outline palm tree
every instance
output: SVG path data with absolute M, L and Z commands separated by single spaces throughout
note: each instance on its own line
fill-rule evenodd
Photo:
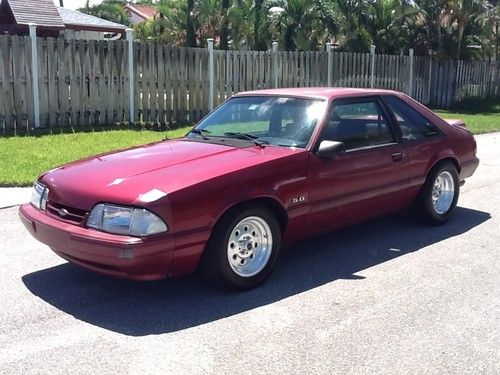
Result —
M 499 35 L 500 7 L 495 0 L 382 0 L 197 0 L 140 0 L 136 2 L 156 4 L 162 14 L 159 18 L 134 27 L 138 38 L 193 47 L 206 45 L 206 38 L 214 38 L 218 47 L 222 49 L 249 49 L 264 50 L 269 48 L 271 40 L 278 40 L 283 48 L 289 50 L 307 50 L 321 48 L 326 41 L 338 42 L 343 50 L 368 52 L 370 44 L 375 44 L 380 53 L 399 54 L 413 47 L 417 53 L 426 54 L 429 49 L 438 50 L 438 58 L 472 58 L 494 56 L 500 57 Z M 127 24 L 128 20 L 123 8 L 127 0 L 105 0 L 99 5 L 85 7 L 80 11 L 119 23 Z
M 160 43 L 167 43 L 177 45 L 187 45 L 187 34 L 186 19 L 187 5 L 184 0 L 170 0 L 168 5 L 163 3 L 156 4 L 160 17 L 140 23 L 133 26 L 137 38 L 146 41 L 152 41 Z
M 421 19 L 416 21 L 419 29 L 417 37 L 420 44 L 437 51 L 439 59 L 454 58 L 483 58 L 492 55 L 495 43 L 493 39 L 496 9 L 495 2 L 480 0 L 425 0 L 420 2 Z
M 195 47 L 197 46 L 196 35 L 195 27 L 193 17 L 193 13 L 195 5 L 195 1 L 193 0 L 187 0 L 187 7 L 185 16 L 186 22 L 186 32 L 187 46 L 190 47 Z
M 349 51 L 358 52 L 368 52 L 373 40 L 373 38 L 367 27 L 372 16 L 371 11 L 371 5 L 369 2 L 361 0 L 346 0 L 337 2 L 339 10 L 342 16 L 342 22 L 341 30 L 344 35 L 343 47 Z
M 457 46 L 454 58 L 459 59 L 461 55 L 465 29 L 472 17 L 476 18 L 476 21 L 480 21 L 477 18 L 482 16 L 487 10 L 487 5 L 485 1 L 473 0 L 450 0 L 448 3 L 451 15 L 456 22 L 457 38 Z
M 318 16 L 320 13 L 319 1 L 297 0 L 266 0 L 263 7 L 268 10 L 268 16 L 266 20 L 266 24 L 271 30 L 270 32 L 274 37 L 279 39 L 284 49 L 289 50 L 308 50 L 317 48 L 320 40 L 323 41 L 326 30 Z
M 97 5 L 89 6 L 89 2 L 88 0 L 85 7 L 79 9 L 80 12 L 95 16 L 104 19 L 117 23 L 128 25 L 129 21 L 128 16 L 124 8 L 127 0 L 104 0 L 103 2 Z
M 500 33 L 499 35 L 500 27 L 500 4 L 495 0 L 491 0 L 489 3 L 489 9 L 487 13 L 488 21 L 487 20 L 486 30 L 493 30 L 489 42 L 492 49 L 492 53 L 495 57 L 496 61 L 500 61 Z
M 195 25 L 196 38 L 199 46 L 204 46 L 207 38 L 220 39 L 219 34 L 222 24 L 220 0 L 205 0 L 201 1 L 195 1 L 191 15 Z
M 255 0 L 254 3 L 253 13 L 254 17 L 253 30 L 253 45 L 254 49 L 259 50 L 266 50 L 266 45 L 265 41 L 262 37 L 261 29 L 263 12 L 263 8 L 264 0 Z
M 372 15 L 369 19 L 367 28 L 373 39 L 373 43 L 376 47 L 379 53 L 394 54 L 400 54 L 412 46 L 412 42 L 416 21 L 420 11 L 416 4 L 398 0 L 382 0 L 371 3 L 373 11 Z
M 229 35 L 230 37 L 229 44 L 229 49 L 250 49 L 259 50 L 266 49 L 265 39 L 264 38 L 263 48 L 257 47 L 254 43 L 256 33 L 254 31 L 256 14 L 255 13 L 255 3 L 251 0 L 234 0 L 228 12 Z M 262 37 L 257 40 L 262 42 Z M 261 36 L 262 36 L 262 33 L 257 33 Z
M 221 14 L 220 37 L 220 49 L 225 50 L 229 50 L 229 9 L 231 5 L 229 0 L 221 0 Z

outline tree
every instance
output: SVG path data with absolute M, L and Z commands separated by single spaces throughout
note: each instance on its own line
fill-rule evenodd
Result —
M 489 9 L 487 13 L 487 22 L 485 26 L 486 30 L 493 30 L 489 38 L 489 43 L 491 50 L 491 55 L 495 57 L 496 61 L 500 61 L 500 33 L 499 35 L 500 27 L 500 4 L 498 4 L 496 0 L 491 0 L 493 1 L 489 1 Z
M 273 39 L 277 39 L 284 49 L 289 50 L 307 50 L 316 49 L 324 40 L 326 29 L 323 27 L 321 19 L 317 16 L 320 14 L 320 1 L 296 0 L 268 0 L 264 3 L 268 13 L 266 20 L 266 26 L 270 29 L 269 33 Z
M 259 36 L 258 41 L 262 45 L 255 45 L 254 43 L 256 34 L 254 28 L 255 23 L 256 11 L 254 2 L 251 0 L 233 0 L 233 3 L 230 8 L 228 13 L 229 33 L 229 49 L 246 50 L 252 49 L 255 50 L 266 50 L 266 45 L 264 35 L 257 33 Z
M 372 10 L 371 3 L 361 0 L 339 0 L 337 3 L 339 10 L 342 16 L 341 23 L 341 33 L 345 36 L 342 45 L 344 49 L 355 52 L 368 52 L 373 40 L 373 38 L 367 27 L 372 16 Z
M 229 49 L 229 18 L 230 0 L 221 0 L 221 14 L 220 37 L 220 49 L 227 50 Z
M 185 16 L 186 20 L 186 32 L 187 46 L 190 47 L 196 47 L 197 43 L 196 38 L 195 24 L 194 26 L 193 13 L 195 4 L 194 0 L 187 0 L 187 7 Z
M 463 46 L 466 28 L 472 22 L 480 23 L 486 20 L 485 13 L 488 9 L 488 2 L 479 0 L 448 0 L 448 7 L 450 15 L 456 24 L 455 28 L 456 30 L 456 43 L 455 58 L 460 58 Z M 476 36 L 481 33 L 478 29 Z
M 254 49 L 259 50 L 266 50 L 266 43 L 264 39 L 261 32 L 262 22 L 263 10 L 264 10 L 263 6 L 264 0 L 255 0 L 253 10 L 254 17 L 253 30 L 253 45 Z M 265 13 L 264 16 L 265 18 Z
M 216 47 L 226 50 L 230 48 L 230 44 L 239 46 L 248 45 L 248 31 L 251 24 L 249 21 L 250 6 L 247 0 L 204 0 L 202 1 L 196 1 L 192 12 L 196 27 L 196 36 L 199 46 L 204 46 L 207 39 L 212 37 L 215 41 Z
M 187 3 L 183 0 L 170 0 L 168 4 L 159 3 L 155 4 L 160 15 L 159 17 L 134 25 L 135 36 L 139 39 L 161 43 L 167 43 L 175 45 L 188 45 L 187 34 Z
M 412 40 L 414 36 L 417 19 L 420 14 L 420 10 L 416 4 L 398 0 L 382 0 L 371 3 L 373 11 L 368 23 L 367 28 L 373 39 L 372 43 L 375 45 L 378 52 L 388 54 L 400 54 L 406 51 L 413 46 Z
M 355 0 L 136 0 L 137 3 L 154 4 L 161 14 L 158 18 L 134 26 L 137 38 L 163 43 L 193 47 L 204 47 L 208 38 L 215 38 L 215 48 L 267 50 L 273 40 L 278 41 L 283 50 L 304 50 L 321 49 L 327 41 L 334 42 L 343 50 L 355 52 L 368 52 L 371 44 L 375 44 L 379 53 L 396 54 L 407 53 L 409 48 L 414 48 L 417 55 L 426 55 L 430 49 L 437 51 L 438 59 L 455 58 L 470 59 L 496 56 L 499 60 L 499 39 L 500 7 L 495 0 Z M 80 11 L 126 25 L 128 21 L 124 8 L 127 0 L 105 0 L 99 5 L 85 7 Z
M 128 16 L 124 8 L 126 1 L 124 0 L 105 0 L 101 3 L 97 5 L 89 6 L 89 1 L 87 0 L 86 7 L 78 9 L 80 12 L 98 17 L 113 22 L 125 25 L 129 25 Z

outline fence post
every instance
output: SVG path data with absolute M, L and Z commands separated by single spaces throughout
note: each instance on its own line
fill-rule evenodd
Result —
M 413 60 L 414 52 L 413 48 L 410 48 L 409 51 L 409 76 L 408 95 L 411 97 L 413 97 Z
M 371 45 L 370 47 L 371 57 L 371 68 L 370 87 L 373 88 L 374 88 L 375 78 L 375 49 L 376 49 L 375 45 Z
M 39 90 L 39 82 L 38 77 L 39 79 L 38 59 L 37 40 L 36 30 L 37 26 L 33 23 L 29 23 L 29 33 L 31 41 L 31 56 L 32 78 L 33 101 L 34 105 L 34 122 L 35 128 L 40 127 L 40 113 Z
M 278 57 L 277 53 L 278 49 L 278 42 L 272 42 L 273 65 L 274 87 L 275 88 L 279 87 L 278 86 L 278 66 L 277 62 Z
M 332 72 L 333 62 L 332 47 L 332 43 L 326 43 L 327 61 L 327 86 L 330 87 L 332 86 Z
M 128 64 L 129 86 L 129 115 L 130 117 L 129 122 L 132 123 L 135 121 L 134 94 L 134 69 L 133 64 L 134 66 L 133 55 L 133 43 L 134 39 L 133 34 L 133 30 L 129 27 L 126 31 L 126 37 L 128 45 Z
M 208 48 L 208 72 L 209 88 L 208 99 L 209 111 L 212 111 L 214 107 L 214 63 L 213 46 L 214 40 L 213 38 L 209 38 L 208 40 L 207 38 Z
M 431 48 L 428 53 L 429 53 L 429 68 L 428 79 L 427 98 L 427 104 L 430 104 L 431 100 L 431 91 L 432 73 L 432 56 L 433 52 Z

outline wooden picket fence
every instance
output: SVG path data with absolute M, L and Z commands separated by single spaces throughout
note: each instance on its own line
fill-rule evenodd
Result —
M 177 47 L 137 42 L 133 42 L 133 102 L 129 96 L 130 85 L 128 49 L 129 45 L 126 40 L 102 41 L 68 40 L 57 38 L 37 38 L 38 91 L 41 127 L 85 127 L 132 121 L 172 125 L 198 121 L 209 112 L 209 53 L 207 49 Z M 499 65 L 493 61 L 450 61 L 439 63 L 426 57 L 395 56 L 363 53 L 329 52 L 243 51 L 215 51 L 213 55 L 214 76 L 213 89 L 213 104 L 218 105 L 236 92 L 276 87 L 327 86 L 328 82 L 335 87 L 371 87 L 372 79 L 374 87 L 404 91 L 423 103 L 445 107 L 468 96 L 483 97 L 500 95 Z M 35 122 L 31 41 L 29 37 L 1 35 L 0 40 L 0 134 L 11 134 L 33 128 Z M 130 119 L 132 101 L 135 117 Z M 372 78 L 372 61 L 374 57 L 374 69 Z
M 438 66 L 436 72 L 436 78 L 431 80 L 431 96 L 429 102 L 434 103 L 442 107 L 447 107 L 455 102 L 470 97 L 477 97 L 482 98 L 500 95 L 500 85 L 499 81 L 500 73 L 500 63 L 493 61 L 470 61 L 470 62 L 450 60 Z

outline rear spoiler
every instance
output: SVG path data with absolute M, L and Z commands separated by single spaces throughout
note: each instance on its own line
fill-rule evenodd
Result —
M 460 126 L 458 127 L 466 128 L 465 122 L 463 120 L 457 119 L 443 119 L 449 124 L 455 126 Z

